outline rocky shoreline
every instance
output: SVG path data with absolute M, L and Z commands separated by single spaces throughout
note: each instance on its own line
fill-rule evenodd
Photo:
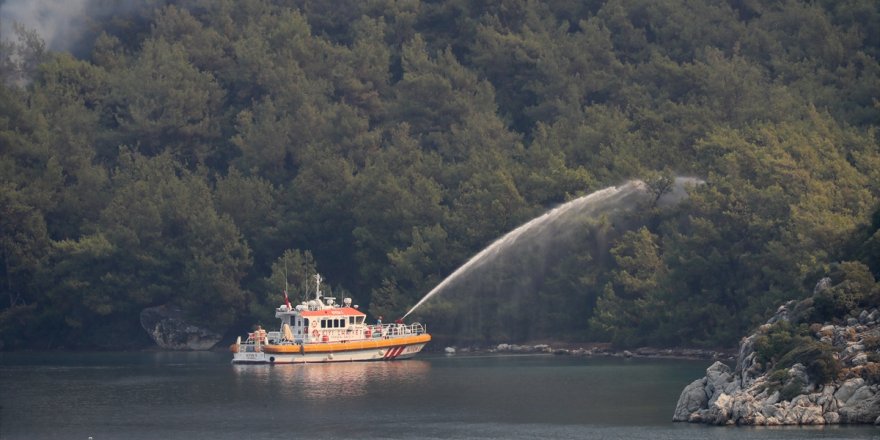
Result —
M 495 353 L 510 354 L 551 354 L 563 356 L 592 357 L 641 358 L 698 359 L 700 360 L 733 361 L 735 357 L 732 351 L 687 348 L 663 348 L 643 347 L 630 350 L 614 350 L 607 344 L 522 344 L 524 345 L 503 343 L 487 347 L 463 347 L 447 346 L 443 351 L 447 354 L 452 355 L 461 353 L 480 354 L 491 354 Z
M 776 314 L 753 334 L 742 339 L 734 368 L 717 361 L 707 369 L 706 376 L 691 383 L 682 391 L 673 416 L 674 421 L 723 425 L 773 425 L 880 424 L 880 323 L 880 313 L 877 309 L 861 311 L 858 315 L 838 324 L 813 324 L 810 328 L 811 336 L 817 344 L 832 348 L 832 356 L 839 369 L 835 377 L 823 384 L 811 376 L 804 364 L 796 363 L 785 369 L 772 370 L 760 362 L 755 346 L 760 337 L 766 337 L 773 324 L 788 320 L 800 303 L 792 301 L 780 307 Z

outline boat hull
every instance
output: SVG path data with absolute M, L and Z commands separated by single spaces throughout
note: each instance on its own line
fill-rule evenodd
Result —
M 278 345 L 266 345 L 258 352 L 244 351 L 240 350 L 234 353 L 232 362 L 236 364 L 286 364 L 315 363 L 400 360 L 411 358 L 421 351 L 431 338 L 426 334 L 403 338 L 385 339 L 373 341 L 355 341 L 335 343 L 324 343 L 297 345 L 292 344 Z

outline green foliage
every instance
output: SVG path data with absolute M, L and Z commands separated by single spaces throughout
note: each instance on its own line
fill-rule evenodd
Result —
M 814 307 L 813 319 L 819 321 L 826 321 L 847 316 L 850 311 L 865 307 L 876 307 L 878 296 L 880 296 L 880 284 L 876 283 L 873 275 L 867 266 L 860 262 L 846 261 L 838 264 L 833 264 L 830 272 L 830 276 L 832 285 L 828 288 L 815 293 L 813 297 Z
M 823 384 L 836 379 L 840 372 L 840 365 L 834 355 L 834 348 L 828 344 L 816 341 L 805 324 L 796 326 L 787 321 L 780 321 L 774 324 L 756 339 L 754 346 L 758 361 L 762 363 L 768 371 L 774 371 L 774 375 L 780 374 L 795 364 L 805 365 L 809 378 L 819 384 Z M 780 393 L 794 395 L 799 394 L 804 384 L 793 385 L 795 381 L 788 385 Z M 771 375 L 770 380 L 774 380 L 775 376 Z
M 272 271 L 270 276 L 261 280 L 256 286 L 258 290 L 250 299 L 248 309 L 251 315 L 262 325 L 268 325 L 275 320 L 274 314 L 275 308 L 284 303 L 283 299 L 285 290 L 292 306 L 314 298 L 314 294 L 316 282 L 313 278 L 317 271 L 317 265 L 311 253 L 307 251 L 294 250 L 288 249 L 272 263 Z M 330 296 L 330 288 L 322 282 L 321 288 L 325 295 Z
M 806 384 L 799 378 L 793 378 L 784 385 L 780 390 L 780 400 L 786 401 L 790 401 L 799 395 L 803 394 L 803 389 Z
M 642 178 L 659 199 L 675 173 L 699 176 L 707 183 L 692 190 L 690 200 L 671 208 L 648 207 L 626 218 L 612 215 L 574 227 L 563 254 L 544 259 L 541 245 L 501 260 L 504 269 L 486 279 L 469 279 L 471 298 L 443 297 L 420 317 L 468 341 L 540 338 L 604 339 L 626 346 L 645 344 L 731 346 L 785 300 L 808 297 L 807 284 L 831 271 L 834 285 L 812 298 L 815 318 L 838 320 L 855 308 L 880 305 L 880 209 L 880 153 L 877 149 L 880 7 L 876 2 L 677 2 L 642 0 L 603 2 L 361 2 L 185 1 L 140 2 L 90 24 L 94 40 L 82 58 L 47 51 L 35 32 L 18 30 L 18 40 L 0 42 L 0 291 L 0 333 L 7 347 L 22 347 L 35 340 L 34 325 L 52 333 L 48 344 L 97 345 L 88 335 L 111 330 L 121 340 L 137 340 L 136 313 L 145 306 L 172 303 L 183 307 L 193 319 L 222 329 L 268 319 L 277 304 L 281 261 L 301 278 L 318 268 L 373 314 L 399 315 L 479 250 L 512 229 L 560 203 L 633 178 Z

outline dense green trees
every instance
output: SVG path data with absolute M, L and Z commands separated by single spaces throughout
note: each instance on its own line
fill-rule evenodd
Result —
M 814 281 L 831 272 L 846 280 L 819 302 L 828 315 L 877 301 L 865 274 L 880 277 L 878 226 L 880 49 L 880 6 L 869 0 L 802 2 L 641 0 L 573 1 L 348 1 L 341 4 L 313 1 L 141 0 L 110 19 L 96 19 L 94 39 L 81 57 L 49 52 L 33 32 L 0 44 L 0 291 L 0 338 L 5 347 L 141 345 L 136 316 L 143 307 L 173 302 L 201 323 L 223 331 L 270 318 L 285 277 L 298 289 L 315 269 L 373 314 L 398 317 L 454 269 L 499 236 L 557 204 L 631 178 L 684 174 L 705 178 L 688 201 L 671 208 L 648 207 L 623 217 L 601 215 L 579 223 L 561 254 L 537 246 L 524 257 L 500 259 L 501 270 L 479 272 L 468 300 L 446 293 L 421 314 L 442 335 L 478 341 L 528 338 L 607 339 L 622 344 L 729 345 L 785 299 L 808 297 Z

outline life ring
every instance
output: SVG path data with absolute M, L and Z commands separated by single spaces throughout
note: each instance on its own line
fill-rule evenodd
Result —
M 318 330 L 316 328 L 314 331 L 313 329 L 312 336 L 316 338 L 319 337 L 320 334 Z

